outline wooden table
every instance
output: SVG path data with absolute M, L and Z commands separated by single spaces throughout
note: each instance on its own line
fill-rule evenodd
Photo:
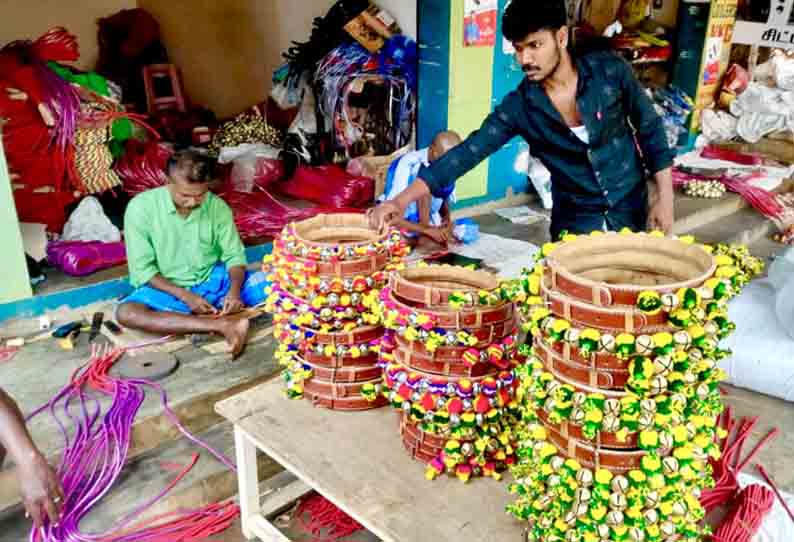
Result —
M 260 450 L 282 465 L 304 483 L 340 508 L 385 542 L 521 542 L 525 525 L 505 513 L 505 506 L 514 498 L 507 492 L 506 483 L 487 479 L 475 479 L 466 485 L 454 478 L 443 477 L 431 482 L 424 479 L 424 465 L 412 460 L 403 447 L 399 435 L 397 414 L 390 409 L 351 413 L 334 412 L 312 407 L 307 401 L 291 401 L 284 398 L 280 381 L 271 381 L 216 404 L 216 411 L 234 424 L 243 534 L 250 539 L 256 537 L 266 541 L 283 541 L 288 540 L 264 518 L 259 495 L 255 453 Z

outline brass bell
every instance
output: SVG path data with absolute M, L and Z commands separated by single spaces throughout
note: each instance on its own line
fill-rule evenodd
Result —
M 637 527 L 631 527 L 629 530 L 629 537 L 632 542 L 644 542 L 645 538 L 645 531 Z
M 618 510 L 613 510 L 608 513 L 606 518 L 607 524 L 611 526 L 615 526 L 622 525 L 624 521 L 624 516 L 622 512 Z
M 642 430 L 647 430 L 653 428 L 655 424 L 655 417 L 653 413 L 642 413 L 639 418 L 638 421 L 639 428 Z
M 611 484 L 611 488 L 613 492 L 618 493 L 625 493 L 629 488 L 629 482 L 625 476 L 621 475 L 617 475 L 612 479 Z
M 659 495 L 657 491 L 650 491 L 646 494 L 644 503 L 646 508 L 655 508 L 658 506 L 660 499 Z
M 652 337 L 648 335 L 641 335 L 636 338 L 635 343 L 635 349 L 637 354 L 643 356 L 647 355 L 653 352 L 654 346 L 654 341 Z
M 657 404 L 655 400 L 651 399 L 645 399 L 641 401 L 640 405 L 640 409 L 646 412 L 655 413 L 657 409 Z
M 658 523 L 659 519 L 658 512 L 654 509 L 648 509 L 644 512 L 643 517 L 647 524 L 654 524 Z
M 690 334 L 687 332 L 682 330 L 677 332 L 673 335 L 674 342 L 677 346 L 683 350 L 687 350 L 691 345 L 692 340 Z
M 679 306 L 680 301 L 677 295 L 673 293 L 667 293 L 661 295 L 661 301 L 663 309 L 667 312 L 670 312 Z
M 666 390 L 668 386 L 668 382 L 666 378 L 660 374 L 653 377 L 650 384 L 650 388 L 649 392 L 653 395 L 658 395 L 662 393 Z
M 659 432 L 659 448 L 663 450 L 667 450 L 671 449 L 674 445 L 674 440 L 671 434 L 665 431 Z
M 607 352 L 614 353 L 616 346 L 616 341 L 614 336 L 610 334 L 601 334 L 600 344 L 601 348 Z
M 673 502 L 672 510 L 672 514 L 675 516 L 684 516 L 687 512 L 687 508 L 682 502 L 678 501 L 674 503 Z
M 583 487 L 590 487 L 593 482 L 593 474 L 591 470 L 586 468 L 581 468 L 576 474 L 576 479 L 579 484 Z
M 604 405 L 604 416 L 612 416 L 619 417 L 621 410 L 621 405 L 618 399 L 611 398 L 605 400 Z
M 564 464 L 565 459 L 557 454 L 550 459 L 549 463 L 553 471 L 556 472 L 560 470 Z
M 623 493 L 611 493 L 609 501 L 609 505 L 611 509 L 616 510 L 623 511 L 627 506 L 627 499 Z
M 666 355 L 657 356 L 654 361 L 654 374 L 659 375 L 665 376 L 671 372 L 673 367 L 673 362 L 671 357 Z
M 570 328 L 565 332 L 564 339 L 565 341 L 572 344 L 576 344 L 579 340 L 580 332 L 577 328 Z
M 620 421 L 618 417 L 614 416 L 604 416 L 602 423 L 602 431 L 610 433 L 616 433 L 620 428 Z
M 581 503 L 588 503 L 591 499 L 591 494 L 589 490 L 585 487 L 581 487 L 576 489 L 574 496 L 575 500 Z

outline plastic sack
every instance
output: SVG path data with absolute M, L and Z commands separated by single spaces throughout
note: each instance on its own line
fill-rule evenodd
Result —
M 240 192 L 252 192 L 255 186 L 265 187 L 274 182 L 280 180 L 283 175 L 283 167 L 278 159 L 279 150 L 269 145 L 258 143 L 249 143 L 231 147 L 224 147 L 221 151 L 218 162 L 222 164 L 233 163 L 230 175 L 230 180 L 233 190 Z
M 339 166 L 329 165 L 320 167 L 299 166 L 291 179 L 273 187 L 281 193 L 297 199 L 307 200 L 324 206 L 336 208 L 343 207 L 364 207 L 373 203 L 375 184 L 372 178 L 352 176 Z
M 469 218 L 455 220 L 455 225 L 453 231 L 454 237 L 464 244 L 470 244 L 475 242 L 480 238 L 479 226 L 475 221 Z
M 120 241 L 107 243 L 101 242 L 68 242 L 60 241 L 47 244 L 47 259 L 50 264 L 60 269 L 66 274 L 74 276 L 85 276 L 100 270 L 126 263 L 127 259 L 124 243 Z
M 551 187 L 551 174 L 538 158 L 530 156 L 529 163 L 528 174 L 533 186 L 540 197 L 544 209 L 551 209 L 553 205 Z
M 774 70 L 774 75 L 777 86 L 782 89 L 787 90 L 794 90 L 794 60 L 782 54 L 778 54 L 773 57 L 772 62 Z
M 121 233 L 105 214 L 101 205 L 96 198 L 90 196 L 83 199 L 73 212 L 64 226 L 61 241 L 99 241 L 109 243 L 121 241 Z

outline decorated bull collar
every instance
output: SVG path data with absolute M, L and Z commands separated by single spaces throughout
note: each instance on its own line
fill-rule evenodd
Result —
M 546 428 L 531 419 L 531 413 L 526 425 L 517 431 L 519 439 L 518 462 L 510 468 L 515 481 L 509 489 L 518 498 L 507 510 L 520 519 L 530 521 L 527 539 L 533 542 L 544 542 L 548 540 L 616 540 L 638 542 L 658 542 L 664 540 L 700 540 L 710 529 L 701 525 L 705 512 L 698 499 L 701 490 L 709 487 L 709 478 L 700 474 L 709 470 L 708 463 L 697 455 L 691 445 L 682 446 L 677 454 L 662 458 L 652 453 L 643 457 L 641 469 L 632 470 L 623 475 L 616 475 L 604 468 L 589 469 L 572 459 L 566 459 L 548 439 Z
M 434 353 L 440 346 L 463 346 L 476 347 L 480 340 L 474 335 L 464 330 L 452 331 L 437 327 L 437 319 L 431 315 L 410 310 L 397 308 L 395 304 L 390 300 L 390 288 L 384 288 L 380 293 L 378 302 L 373 302 L 369 308 L 377 315 L 385 328 L 396 333 L 401 337 L 411 342 L 418 341 L 422 343 L 428 352 Z
M 388 251 L 393 257 L 403 257 L 411 250 L 398 229 L 391 229 L 383 240 L 359 243 L 350 243 L 334 245 L 326 244 L 306 243 L 297 236 L 293 225 L 288 225 L 274 242 L 274 247 L 277 251 L 297 257 L 310 260 L 327 262 L 351 260 L 374 255 Z
M 502 370 L 510 369 L 520 362 L 521 358 L 517 355 L 517 329 L 513 333 L 500 340 L 480 349 L 469 347 L 462 353 L 461 362 L 469 369 L 481 364 L 489 363 Z M 393 353 L 397 346 L 393 331 L 387 331 L 381 341 L 381 356 L 388 364 L 395 361 Z
M 542 362 L 536 358 L 530 358 L 529 363 L 515 370 L 521 381 L 518 396 L 525 401 L 527 408 L 546 411 L 550 422 L 558 425 L 566 422 L 581 427 L 584 437 L 594 441 L 600 431 L 617 434 L 617 439 L 624 442 L 629 433 L 640 433 L 640 446 L 647 450 L 669 449 L 694 437 L 703 425 L 711 426 L 711 422 L 722 410 L 718 386 L 725 376 L 723 369 L 713 368 L 696 375 L 695 382 L 689 383 L 682 372 L 672 372 L 667 376 L 672 382 L 667 388 L 652 395 L 646 394 L 627 393 L 620 397 L 609 397 L 597 392 L 586 393 L 578 390 L 572 385 L 562 382 L 546 370 Z
M 506 302 L 521 302 L 525 300 L 525 296 L 518 281 L 504 281 L 496 288 L 492 290 L 464 291 L 456 291 L 450 294 L 448 301 L 449 307 L 453 310 L 459 310 L 465 307 L 474 307 L 478 306 L 483 307 L 496 306 Z

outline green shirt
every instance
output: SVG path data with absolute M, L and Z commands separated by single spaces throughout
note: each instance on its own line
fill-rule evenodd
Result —
M 232 212 L 226 203 L 212 193 L 208 193 L 200 207 L 194 210 L 186 217 L 181 216 L 177 211 L 167 187 L 160 187 L 140 194 L 131 200 L 125 214 L 124 233 L 131 284 L 136 288 L 147 283 L 158 273 L 177 286 L 188 288 L 205 281 L 217 263 L 222 262 L 229 268 L 246 264 L 244 248 L 234 223 Z

